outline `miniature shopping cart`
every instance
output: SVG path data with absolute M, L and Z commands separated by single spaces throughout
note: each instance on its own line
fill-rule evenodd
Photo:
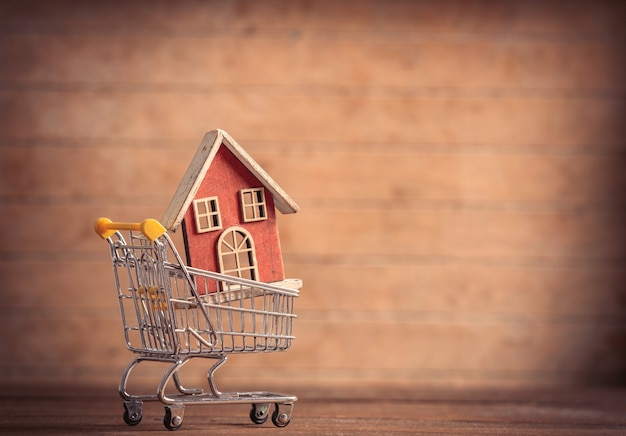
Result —
M 146 220 L 141 223 L 114 223 L 104 217 L 96 222 L 95 229 L 109 244 L 127 348 L 137 354 L 123 372 L 118 389 L 124 401 L 124 421 L 129 425 L 138 425 L 142 418 L 143 401 L 160 401 L 165 404 L 164 426 L 170 430 L 177 430 L 182 425 L 185 405 L 243 403 L 253 405 L 249 416 L 254 423 L 261 424 L 268 420 L 271 407 L 275 405 L 271 420 L 277 427 L 284 427 L 290 422 L 295 396 L 265 392 L 223 393 L 216 388 L 214 372 L 225 363 L 230 353 L 274 352 L 288 349 L 293 338 L 292 327 L 294 298 L 298 296 L 297 284 L 291 289 L 188 267 L 183 262 L 165 228 L 154 220 Z M 169 363 L 157 388 L 156 395 L 132 395 L 127 390 L 127 383 L 131 374 L 142 362 L 162 362 Z M 180 381 L 179 370 L 194 357 L 214 359 L 215 363 L 208 369 L 208 391 L 196 388 L 184 388 Z M 127 231 L 127 240 L 121 231 Z

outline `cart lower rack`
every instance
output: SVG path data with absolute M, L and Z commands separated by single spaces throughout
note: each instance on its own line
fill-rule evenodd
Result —
M 273 405 L 272 423 L 282 428 L 290 422 L 295 396 L 263 392 L 219 392 L 214 377 L 214 372 L 226 362 L 229 354 L 284 351 L 289 348 L 294 337 L 292 333 L 293 303 L 301 284 L 299 280 L 283 281 L 280 286 L 258 282 L 188 267 L 183 262 L 165 229 L 157 221 L 149 220 L 136 224 L 114 223 L 107 219 L 99 219 L 96 223 L 96 230 L 109 244 L 125 339 L 127 347 L 137 355 L 123 371 L 118 390 L 124 401 L 124 421 L 129 425 L 138 425 L 142 419 L 143 401 L 161 401 L 165 406 L 164 426 L 173 431 L 182 425 L 185 405 L 251 403 L 250 419 L 258 425 L 268 420 Z M 169 364 L 162 377 L 155 394 L 137 395 L 128 392 L 128 381 L 132 373 L 144 362 L 160 362 Z M 207 358 L 215 361 L 208 371 L 208 389 L 183 387 L 178 372 L 193 358 Z M 119 230 L 128 230 L 128 242 Z M 168 393 L 169 386 L 174 386 L 176 394 Z

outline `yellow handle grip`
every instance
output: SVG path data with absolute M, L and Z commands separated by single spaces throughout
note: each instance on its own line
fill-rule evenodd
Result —
M 117 230 L 126 230 L 141 231 L 146 237 L 152 241 L 157 239 L 167 231 L 156 219 L 146 219 L 139 223 L 132 223 L 114 222 L 107 218 L 100 218 L 95 221 L 94 227 L 95 231 L 104 239 L 106 239 L 113 235 Z

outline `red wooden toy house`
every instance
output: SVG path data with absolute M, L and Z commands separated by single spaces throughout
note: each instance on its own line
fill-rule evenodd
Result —
M 214 130 L 206 134 L 168 207 L 162 220 L 163 225 L 171 232 L 182 226 L 188 264 L 194 267 L 267 283 L 284 281 L 285 277 L 278 231 L 276 221 L 276 209 L 284 214 L 297 212 L 298 206 L 294 201 L 252 158 L 232 137 L 222 130 Z

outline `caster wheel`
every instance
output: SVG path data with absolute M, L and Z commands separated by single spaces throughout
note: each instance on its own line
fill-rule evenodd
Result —
M 142 416 L 141 405 L 124 403 L 124 410 L 123 419 L 126 424 L 130 426 L 135 426 L 139 424 L 142 420 Z
M 275 410 L 273 414 L 272 415 L 272 423 L 277 427 L 281 427 L 279 428 L 286 427 L 290 422 L 290 416 L 284 412 L 280 412 L 278 403 L 276 405 Z
M 266 422 L 269 416 L 270 404 L 266 403 L 261 404 L 253 404 L 250 413 L 250 419 L 256 424 L 262 424 Z
M 166 406 L 165 411 L 165 415 L 163 421 L 165 427 L 169 430 L 173 431 L 178 430 L 182 426 L 183 420 L 182 416 L 172 414 L 172 409 Z

